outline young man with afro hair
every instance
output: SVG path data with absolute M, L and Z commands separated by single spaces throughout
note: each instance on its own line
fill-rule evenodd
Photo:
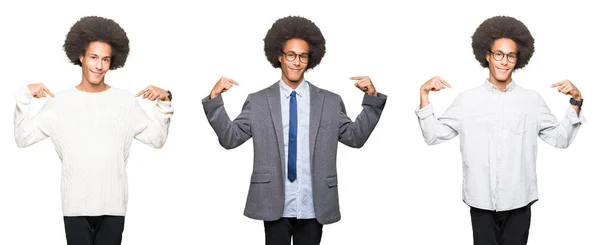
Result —
M 115 21 L 101 17 L 91 16 L 82 18 L 73 25 L 68 33 L 63 47 L 69 60 L 82 68 L 82 80 L 78 85 L 54 95 L 43 83 L 31 84 L 18 90 L 16 94 L 16 107 L 14 117 L 15 139 L 18 147 L 26 147 L 50 137 L 62 162 L 62 178 L 61 187 L 62 205 L 67 243 L 72 245 L 91 244 L 121 244 L 128 197 L 126 167 L 129 152 L 133 138 L 156 148 L 161 148 L 166 140 L 171 117 L 173 113 L 170 100 L 170 92 L 154 86 L 149 86 L 136 95 L 157 102 L 154 108 L 154 119 L 149 118 L 139 104 L 135 96 L 129 92 L 107 85 L 104 80 L 107 72 L 124 66 L 129 52 L 129 41 L 125 32 Z M 45 97 L 50 97 L 36 116 L 30 118 L 31 99 Z
M 478 87 L 462 92 L 440 118 L 436 118 L 429 100 L 429 91 L 439 91 L 451 85 L 443 79 L 437 76 L 424 83 L 420 90 L 421 103 L 416 112 L 424 139 L 428 145 L 438 144 L 459 136 L 463 163 L 463 201 L 470 207 L 474 244 L 479 245 L 526 245 L 528 238 L 531 214 L 531 205 L 538 200 L 536 169 L 537 137 L 555 147 L 566 148 L 574 139 L 581 124 L 586 121 L 580 113 L 583 100 L 580 92 L 568 79 L 551 85 L 571 98 L 564 118 L 560 123 L 550 111 L 542 97 L 536 92 L 519 86 L 512 78 L 513 71 L 525 67 L 534 53 L 534 39 L 525 25 L 514 17 L 498 16 L 485 20 L 476 30 L 472 37 L 472 47 L 476 58 L 483 67 L 489 69 L 489 77 Z
M 266 244 L 289 244 L 292 237 L 295 245 L 320 244 L 323 225 L 340 221 L 336 159 L 338 142 L 357 149 L 363 146 L 376 126 L 386 103 L 387 96 L 377 92 L 368 76 L 350 77 L 356 81 L 354 85 L 365 93 L 362 104 L 363 109 L 354 122 L 346 114 L 344 103 L 339 95 L 320 88 L 305 80 L 304 73 L 320 64 L 325 52 L 325 40 L 319 28 L 311 21 L 302 17 L 290 16 L 276 20 L 264 39 L 264 49 L 267 59 L 273 67 L 281 69 L 281 79 L 270 86 L 248 96 L 238 117 L 231 121 L 225 109 L 222 94 L 238 83 L 231 79 L 223 77 L 216 83 L 209 95 L 202 102 L 208 121 L 217 135 L 220 145 L 227 149 L 235 148 L 253 137 L 254 153 L 254 163 L 244 215 L 250 218 L 264 221 Z

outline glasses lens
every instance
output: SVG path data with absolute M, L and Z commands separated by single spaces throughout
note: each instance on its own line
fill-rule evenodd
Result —
M 493 53 L 494 57 L 495 60 L 498 61 L 502 60 L 504 57 L 504 53 L 500 52 L 501 51 L 497 51 Z
M 296 54 L 292 52 L 287 52 L 289 53 L 285 53 L 285 56 L 288 61 L 294 61 L 296 57 Z
M 308 54 L 301 54 L 300 56 L 300 60 L 302 63 L 306 63 L 308 62 L 308 58 L 309 58 Z
M 512 53 L 507 55 L 508 57 L 508 61 L 512 63 L 516 62 L 517 56 L 517 55 Z

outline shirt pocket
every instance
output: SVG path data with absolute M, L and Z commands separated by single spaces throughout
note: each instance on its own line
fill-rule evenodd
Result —
M 529 130 L 528 123 L 527 113 L 515 113 L 508 117 L 506 121 L 505 127 L 512 132 L 519 135 L 524 134 Z

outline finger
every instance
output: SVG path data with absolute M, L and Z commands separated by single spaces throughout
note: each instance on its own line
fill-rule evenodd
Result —
M 574 90 L 573 86 L 571 84 L 567 84 L 563 89 L 564 92 L 568 94 L 570 92 Z
M 559 87 L 559 92 L 564 93 L 562 94 L 567 94 L 568 89 L 569 91 L 568 87 L 561 87 L 560 89 Z
M 235 81 L 230 79 L 230 82 L 235 85 L 239 85 L 239 83 Z
M 149 89 L 147 88 L 146 88 L 142 90 L 136 94 L 136 97 L 138 97 L 143 94 Z
M 451 88 L 452 88 L 451 84 L 450 84 L 443 79 L 440 78 L 439 80 L 443 85 L 448 87 Z
M 361 80 L 366 77 L 362 76 L 354 76 L 349 78 L 351 79 L 349 80 Z
M 46 87 L 45 92 L 47 93 L 53 98 L 54 98 L 54 94 L 48 89 Z
M 555 83 L 551 85 L 552 88 L 557 87 L 563 85 L 565 81 L 560 81 L 562 82 Z
M 557 89 L 559 92 L 565 89 L 568 85 L 569 84 L 562 84 L 564 85 L 560 85 Z
M 364 80 L 359 82 L 358 83 L 359 87 L 363 90 L 368 90 L 369 86 L 370 86 L 370 82 L 368 80 Z
M 52 97 L 54 97 L 54 95 L 46 86 L 42 84 L 42 90 L 48 94 Z

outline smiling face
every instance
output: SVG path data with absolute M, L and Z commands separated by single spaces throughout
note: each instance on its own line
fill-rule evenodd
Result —
M 283 48 L 282 53 L 279 57 L 279 61 L 281 64 L 282 76 L 282 80 L 289 86 L 293 88 L 297 87 L 303 80 L 303 76 L 308 64 L 308 60 L 309 46 L 307 42 L 301 39 L 295 38 L 287 40 Z M 296 55 L 292 62 L 287 59 L 291 58 Z M 286 53 L 289 54 L 289 58 L 286 58 Z M 293 52 L 295 54 L 292 54 L 289 52 Z
M 493 84 L 498 84 L 502 83 L 507 84 L 511 82 L 511 76 L 517 61 L 516 58 L 509 61 L 509 56 L 517 57 L 517 44 L 513 40 L 505 38 L 500 38 L 495 40 L 492 46 L 488 52 L 486 52 L 486 58 L 488 62 L 489 66 L 489 81 Z M 503 57 L 499 60 L 495 60 L 501 57 Z M 498 53 L 502 52 L 504 55 Z
M 84 55 L 80 56 L 80 60 L 82 64 L 82 84 L 86 84 L 96 86 L 104 82 L 104 78 L 110 67 L 111 60 L 112 50 L 111 46 L 107 43 L 103 42 L 96 41 L 90 42 L 88 46 Z

